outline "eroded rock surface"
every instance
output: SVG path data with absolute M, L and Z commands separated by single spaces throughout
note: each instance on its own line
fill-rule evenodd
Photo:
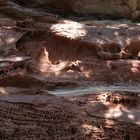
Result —
M 103 100 L 105 101 L 104 96 L 96 95 L 92 95 L 77 97 L 73 97 L 65 99 L 65 98 L 50 95 L 48 92 L 44 91 L 25 90 L 22 92 L 11 92 L 12 90 L 6 94 L 4 90 L 1 90 L 0 113 L 1 111 L 0 118 L 0 135 L 2 139 L 29 139 L 27 138 L 34 139 L 45 139 L 54 140 L 58 139 L 62 140 L 78 139 L 82 140 L 82 139 L 86 140 L 91 139 L 89 140 L 96 139 L 118 139 L 122 140 L 127 138 L 137 140 L 140 138 L 140 132 L 139 134 L 140 129 L 139 125 L 136 125 L 140 120 L 136 120 L 138 117 L 131 113 L 132 108 L 127 113 L 127 107 L 121 107 L 122 111 L 117 109 L 117 104 L 113 108 L 116 106 L 116 112 L 111 112 L 112 109 L 111 106 L 107 106 Z M 121 121 L 109 119 L 107 117 L 114 117 Z M 134 123 L 128 123 L 127 118 L 131 120 Z M 105 115 L 110 113 L 110 116 Z M 121 117 L 119 119 L 119 112 Z M 134 115 L 135 119 L 132 119 Z
M 20 51 L 22 55 L 28 55 L 33 57 L 33 61 L 30 61 L 30 70 L 45 74 L 47 78 L 48 77 L 53 76 L 58 79 L 65 80 L 67 81 L 67 79 L 74 81 L 84 79 L 87 81 L 106 81 L 106 82 L 139 81 L 139 66 L 138 55 L 140 50 L 139 45 L 140 40 L 139 31 L 139 23 L 121 22 L 123 23 L 116 22 L 108 24 L 109 21 L 101 22 L 90 21 L 90 26 L 84 24 L 79 23 L 67 20 L 62 20 L 55 24 L 36 24 L 35 26 L 33 22 L 27 24 L 25 30 L 32 30 L 33 33 L 30 32 L 24 35 L 21 39 L 17 41 L 17 46 L 16 48 Z M 36 31 L 35 27 L 41 27 L 41 31 Z M 29 28 L 30 26 L 31 24 L 33 28 Z M 44 26 L 44 32 L 42 30 Z M 89 25 L 89 22 L 87 21 L 88 25 Z
M 34 1 L 30 0 L 30 1 L 25 0 L 21 0 L 20 3 L 32 7 L 39 7 L 38 5 L 42 6 L 42 10 L 47 11 L 49 6 L 53 12 L 65 13 L 69 14 L 73 12 L 73 13 L 82 14 L 80 15 L 92 14 L 95 16 L 103 17 L 118 18 L 123 18 L 121 17 L 130 18 L 135 18 L 139 17 L 140 13 L 140 4 L 138 0 L 110 0 L 106 1 L 102 0 L 87 0 L 89 1 L 81 0 L 68 0 L 70 1 L 64 0 L 42 0 Z
M 54 6 L 54 10 L 61 7 L 63 12 L 75 11 L 77 13 L 89 13 L 97 8 L 96 6 L 102 7 L 105 1 L 97 1 L 102 5 L 95 4 L 94 1 L 63 1 L 60 5 L 56 5 L 55 1 L 34 0 L 24 1 L 19 1 L 20 6 L 14 1 L 0 1 L 0 90 L 0 138 L 5 139 L 29 139 L 68 140 L 72 139 L 79 140 L 110 139 L 123 140 L 125 139 L 140 140 L 140 114 L 139 91 L 135 92 L 134 91 L 128 92 L 124 91 L 120 92 L 115 91 L 102 94 L 96 92 L 86 96 L 59 97 L 50 94 L 48 90 L 53 91 L 59 89 L 72 89 L 76 87 L 87 87 L 99 85 L 103 83 L 110 84 L 116 84 L 120 83 L 127 84 L 132 84 L 139 83 L 140 79 L 140 63 L 139 59 L 140 49 L 140 27 L 139 23 L 133 23 L 129 21 L 100 21 L 88 20 L 79 22 L 63 19 L 56 15 L 44 12 L 49 1 L 49 8 Z M 128 16 L 128 11 L 124 12 L 121 8 L 125 8 L 120 1 L 115 1 L 116 3 L 109 3 L 114 8 L 118 5 L 119 10 L 112 13 L 112 9 L 106 12 L 110 15 L 115 15 L 118 11 L 120 16 Z M 131 9 L 135 12 L 137 6 L 132 5 Z M 125 3 L 125 6 L 130 10 L 130 3 Z M 100 8 L 101 11 L 96 10 L 98 15 L 104 10 Z M 91 7 L 87 5 L 91 2 Z M 40 5 L 43 8 L 39 9 Z

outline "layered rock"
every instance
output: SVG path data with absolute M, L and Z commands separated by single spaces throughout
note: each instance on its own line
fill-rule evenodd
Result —
M 108 104 L 105 100 L 104 96 L 96 95 L 91 95 L 78 97 L 74 97 L 64 98 L 50 95 L 47 91 L 37 90 L 32 90 L 14 91 L 6 89 L 4 90 L 0 89 L 1 91 L 0 100 L 0 137 L 3 139 L 36 139 L 48 139 L 53 140 L 61 139 L 59 140 L 82 139 L 86 140 L 103 139 L 121 139 L 119 140 L 127 139 L 131 139 L 136 140 L 140 139 L 140 130 L 138 114 L 140 113 L 138 109 L 134 111 L 132 107 L 128 112 L 128 108 L 124 106 L 115 105 L 106 105 Z M 139 100 L 138 95 L 136 100 Z M 134 114 L 131 113 L 132 109 Z M 129 96 L 128 94 L 124 96 Z
M 39 0 L 35 1 L 31 0 L 28 1 L 22 0 L 20 4 L 28 5 L 28 8 L 17 5 L 13 2 L 0 0 L 0 9 L 2 17 L 9 17 L 7 18 L 0 18 L 0 107 L 0 139 L 28 139 L 69 140 L 115 139 L 120 140 L 128 139 L 136 140 L 140 139 L 140 112 L 139 91 L 140 71 L 140 27 L 139 23 L 132 23 L 129 21 L 119 22 L 107 21 L 84 21 L 80 23 L 68 20 L 60 19 L 52 15 L 42 12 L 34 11 L 31 7 L 44 9 L 48 5 L 54 8 L 55 13 L 61 7 L 63 13 L 71 11 L 83 14 L 96 14 L 103 13 L 103 4 L 110 5 L 114 10 L 117 6 L 119 10 L 115 11 L 104 6 L 106 11 L 105 15 L 114 15 L 118 14 L 122 17 L 124 16 L 129 17 L 128 12 L 132 17 L 132 12 L 135 11 L 137 6 L 127 2 L 123 5 L 122 1 L 115 1 L 108 3 L 105 1 L 82 1 L 77 0 L 73 1 L 65 1 Z M 95 90 L 93 93 L 93 88 L 90 91 L 91 95 L 80 96 L 62 97 L 55 96 L 49 93 L 58 94 L 62 90 L 66 91 L 71 89 L 83 89 L 84 86 L 89 88 L 94 86 Z M 102 92 L 97 90 L 97 84 L 101 85 L 104 83 L 107 85 L 125 84 L 123 91 L 113 88 L 111 93 L 109 88 Z M 137 83 L 136 89 L 130 90 L 129 86 Z M 98 5 L 101 10 L 97 9 Z M 99 6 L 98 2 L 102 2 Z M 122 12 L 125 8 L 126 12 Z M 80 94 L 84 94 L 79 90 Z
M 53 0 L 43 0 L 35 1 L 35 2 L 31 0 L 32 1 L 21 0 L 22 4 L 30 4 L 34 5 L 35 4 L 37 8 L 37 6 L 38 4 L 43 6 L 43 9 L 45 9 L 45 5 L 47 9 L 48 8 L 48 4 L 53 10 L 53 11 L 63 13 L 68 13 L 73 12 L 79 14 L 85 15 L 86 14 L 92 14 L 98 16 L 104 17 L 107 16 L 113 18 L 120 18 L 124 17 L 131 18 L 137 18 L 140 14 L 139 9 L 140 11 L 140 5 L 138 0 L 110 0 L 106 1 L 102 0 L 90 0 L 86 1 L 82 0 L 68 0 L 70 1 L 64 0 L 59 0 L 61 1 Z
M 121 24 L 118 22 L 110 23 L 106 22 L 88 21 L 83 24 L 71 21 L 65 20 L 60 20 L 57 24 L 36 22 L 34 20 L 31 20 L 15 25 L 14 29 L 5 29 L 6 34 L 11 34 L 11 31 L 15 32 L 15 38 L 21 31 L 23 36 L 16 42 L 16 45 L 14 41 L 12 46 L 1 52 L 2 56 L 8 57 L 9 53 L 8 54 L 4 51 L 10 50 L 15 44 L 13 51 L 11 55 L 15 54 L 24 57 L 30 56 L 31 60 L 27 62 L 26 67 L 26 72 L 31 74 L 38 73 L 41 77 L 44 75 L 44 81 L 48 82 L 47 78 L 51 79 L 51 82 L 56 79 L 60 82 L 68 82 L 78 84 L 85 82 L 89 82 L 94 83 L 103 81 L 108 83 L 121 82 L 135 82 L 140 80 L 140 76 L 139 75 L 140 71 L 139 52 L 140 51 L 139 44 L 139 23 L 122 22 Z M 10 65 L 8 72 L 14 70 L 15 65 Z M 5 80 L 4 76 L 1 80 L 1 84 Z M 5 66 L 1 66 L 2 72 L 5 68 Z M 22 66 L 18 65 L 16 69 Z M 8 38 L 4 38 L 4 42 Z M 2 23 L 4 25 L 4 18 Z M 11 82 L 9 84 L 13 85 Z M 18 29 L 16 32 L 16 28 Z M 25 78 L 26 80 L 26 73 Z

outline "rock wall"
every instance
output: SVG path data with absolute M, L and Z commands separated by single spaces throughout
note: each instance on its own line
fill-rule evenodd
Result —
M 30 0 L 14 0 L 15 2 L 25 6 L 33 8 L 37 8 L 40 11 L 50 12 L 54 12 L 58 14 L 62 13 L 65 17 L 66 16 L 70 14 L 75 14 L 87 16 L 88 15 L 92 15 L 95 17 L 105 18 L 108 17 L 112 19 L 121 18 L 129 18 L 134 19 L 139 17 L 140 15 L 140 1 L 138 0 L 97 0 L 58 0 L 36 0 L 38 1 Z M 2 8 L 2 5 L 1 6 Z
M 130 18 L 137 18 L 140 14 L 139 9 L 140 11 L 140 2 L 137 0 L 106 0 L 108 1 L 102 0 L 86 0 L 88 1 L 82 0 L 74 0 L 76 1 L 70 0 L 71 1 L 64 0 L 60 0 L 59 2 L 56 0 L 48 0 L 46 3 L 53 7 L 54 9 L 59 11 L 62 12 L 72 12 L 80 14 L 91 14 L 103 16 L 109 16 L 117 18 L 127 17 Z

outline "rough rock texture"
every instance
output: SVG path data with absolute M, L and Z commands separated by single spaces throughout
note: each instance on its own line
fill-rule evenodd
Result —
M 138 116 L 135 116 L 135 114 L 131 113 L 132 107 L 128 112 L 127 107 L 120 107 L 120 110 L 117 110 L 118 108 L 115 104 L 113 108 L 116 106 L 116 111 L 115 109 L 113 113 L 111 107 L 106 105 L 103 101 L 104 100 L 103 96 L 96 95 L 92 95 L 77 97 L 73 97 L 66 99 L 62 97 L 53 96 L 44 91 L 25 90 L 21 92 L 11 92 L 12 90 L 5 95 L 6 93 L 1 90 L 0 113 L 0 135 L 1 139 L 34 139 L 41 140 L 39 139 L 58 140 L 69 140 L 73 139 L 86 140 L 108 139 L 117 140 L 117 139 L 122 140 L 127 139 L 136 140 L 140 140 L 140 129 L 139 125 L 134 124 L 136 123 L 140 123 L 140 120 L 136 120 Z M 106 114 L 110 114 L 109 113 L 113 115 L 108 117 L 113 117 L 114 114 L 114 120 L 106 118 Z M 130 120 L 134 123 L 128 123 L 126 119 Z M 115 118 L 125 121 L 123 122 L 119 121 Z
M 39 5 L 43 6 L 43 10 L 48 9 L 48 5 L 49 6 L 53 9 L 54 12 L 67 13 L 73 12 L 79 14 L 94 14 L 94 15 L 103 17 L 105 16 L 117 18 L 123 17 L 132 18 L 137 18 L 140 14 L 140 5 L 139 0 L 107 0 L 109 1 L 101 0 L 87 0 L 89 1 L 81 0 L 58 0 L 39 0 L 35 1 L 31 0 L 27 1 L 28 0 L 22 0 L 18 2 L 29 6 L 30 3 L 30 6 L 33 2 L 35 7 L 39 7 L 37 6 Z
M 39 77 L 45 76 L 43 77 L 44 81 L 52 80 L 56 79 L 60 81 L 67 82 L 83 83 L 83 80 L 87 82 L 96 82 L 101 81 L 109 83 L 116 82 L 135 82 L 140 80 L 140 67 L 139 63 L 138 56 L 140 50 L 139 39 L 140 39 L 139 32 L 139 24 L 137 23 L 122 22 L 120 25 L 118 21 L 110 24 L 108 22 L 99 22 L 91 21 L 83 24 L 71 21 L 65 20 L 58 20 L 57 24 L 37 22 L 33 20 L 22 22 L 11 21 L 11 26 L 6 19 L 2 18 L 1 23 L 1 56 L 3 56 L 1 59 L 1 74 L 6 75 L 15 69 L 22 69 L 23 72 L 22 75 L 31 74 L 31 77 L 37 77 L 36 74 L 39 74 Z M 4 85 L 6 77 L 2 77 L 0 81 L 1 84 Z M 8 85 L 13 84 L 12 81 L 14 80 L 8 80 Z M 13 62 L 20 58 L 20 65 L 19 62 Z M 21 72 L 16 72 L 17 75 L 21 74 Z M 7 58 L 11 56 L 11 61 Z M 24 63 L 25 58 L 28 60 Z M 8 26 L 9 28 L 4 27 Z
M 127 21 L 101 21 L 87 20 L 80 23 L 69 20 L 63 19 L 58 16 L 48 13 L 40 11 L 46 7 L 46 2 L 50 2 L 50 6 L 57 1 L 49 1 L 39 0 L 35 1 L 31 0 L 27 1 L 23 0 L 19 1 L 20 7 L 15 0 L 11 1 L 7 0 L 0 0 L 0 139 L 4 140 L 11 139 L 28 139 L 69 140 L 97 140 L 101 139 L 128 140 L 140 140 L 140 105 L 139 92 L 140 70 L 140 24 Z M 114 90 L 101 94 L 103 92 L 91 91 L 91 95 L 64 97 L 55 96 L 49 93 L 58 92 L 62 90 L 67 91 L 76 88 L 86 87 L 87 88 L 104 84 L 102 83 L 114 85 L 119 83 L 131 85 L 136 84 L 136 90 L 129 90 L 127 86 L 121 91 Z M 76 5 L 76 10 L 89 11 L 94 8 L 91 1 L 81 1 L 81 3 L 76 3 L 79 1 L 66 1 L 58 6 L 62 4 L 67 4 L 61 8 L 65 13 L 65 9 L 72 11 Z M 85 9 L 84 6 L 88 5 L 91 2 L 91 9 Z M 69 9 L 66 7 L 70 4 L 72 4 Z M 116 5 L 122 1 L 117 1 Z M 24 5 L 28 6 L 25 9 Z M 53 8 L 57 11 L 56 7 Z
M 139 24 L 137 23 L 122 22 L 120 25 L 118 21 L 107 25 L 108 22 L 90 22 L 90 26 L 66 20 L 61 20 L 60 23 L 54 24 L 34 24 L 34 22 L 29 23 L 25 25 L 25 29 L 30 31 L 17 41 L 16 47 L 22 55 L 27 55 L 34 58 L 34 60 L 29 62 L 30 64 L 29 66 L 32 71 L 41 73 L 47 77 L 54 77 L 59 80 L 80 81 L 83 79 L 86 81 L 90 81 L 95 82 L 99 81 L 114 82 L 130 82 L 139 81 L 139 71 L 140 67 L 139 66 L 138 55 L 140 50 L 139 45 L 139 28 Z M 41 31 L 36 31 L 36 27 L 40 27 Z M 43 29 L 47 31 L 42 31 Z

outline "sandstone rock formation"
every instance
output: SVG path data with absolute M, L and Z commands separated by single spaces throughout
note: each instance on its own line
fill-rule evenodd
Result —
M 106 1 L 102 0 L 87 0 L 89 1 L 81 0 L 68 0 L 70 1 L 64 0 L 59 0 L 61 1 L 53 0 L 41 0 L 35 1 L 29 0 L 31 1 L 21 0 L 20 3 L 27 5 L 34 3 L 36 8 L 38 4 L 39 5 L 43 6 L 44 11 L 46 8 L 46 11 L 49 5 L 53 10 L 54 12 L 67 13 L 73 12 L 79 14 L 92 14 L 96 16 L 100 16 L 103 17 L 105 16 L 117 18 L 123 17 L 132 18 L 137 18 L 140 14 L 140 4 L 138 0 L 110 0 Z
M 63 0 L 59 1 L 53 0 L 39 0 L 35 1 L 31 0 L 12 0 L 0 1 L 0 139 L 28 139 L 69 140 L 94 140 L 98 139 L 131 140 L 140 140 L 140 101 L 139 97 L 140 65 L 140 24 L 136 22 L 135 23 L 128 20 L 120 20 L 116 21 L 108 20 L 83 20 L 86 18 L 79 19 L 76 14 L 75 18 L 78 22 L 62 18 L 50 12 L 56 12 L 62 8 L 60 12 L 65 13 L 73 12 L 82 15 L 87 14 L 101 14 L 109 16 L 132 17 L 134 12 L 139 12 L 136 4 L 138 1 L 130 0 L 126 2 L 120 0 L 107 2 L 101 0 L 97 1 L 93 0 L 86 1 L 82 0 L 68 1 Z M 62 90 L 65 94 L 71 92 L 74 94 L 73 90 L 81 94 L 85 93 L 86 87 L 89 95 L 75 96 L 62 96 Z M 108 88 L 102 91 L 105 86 L 118 86 L 118 88 Z M 123 90 L 119 88 L 119 84 L 124 85 Z M 135 85 L 134 89 L 129 88 Z M 97 87 L 98 85 L 100 90 L 98 92 Z M 51 94 L 57 94 L 57 97 Z M 48 9 L 53 6 L 53 9 Z
M 1 90 L 0 113 L 1 111 L 0 118 L 0 135 L 1 139 L 46 139 L 52 140 L 52 139 L 56 140 L 57 139 L 61 140 L 80 139 L 86 140 L 103 139 L 114 139 L 112 140 L 118 139 L 122 140 L 125 139 L 129 139 L 138 140 L 140 137 L 140 129 L 139 125 L 134 124 L 140 122 L 139 118 L 130 112 L 126 112 L 128 111 L 125 107 L 121 107 L 122 111 L 116 108 L 116 112 L 111 112 L 112 109 L 109 107 L 103 107 L 104 105 L 102 99 L 105 99 L 97 95 L 92 95 L 77 97 L 72 97 L 68 99 L 65 99 L 61 97 L 53 96 L 44 91 L 25 90 L 21 92 L 17 91 L 12 92 L 7 90 L 7 94 Z M 109 114 L 114 113 L 114 117 L 121 120 L 120 121 L 113 119 L 109 119 L 105 117 L 105 114 Z M 127 119 L 131 120 L 134 123 L 128 123 Z M 121 113 L 119 117 L 115 113 Z M 133 116 L 137 118 L 133 119 Z M 122 121 L 123 117 L 123 123 Z

